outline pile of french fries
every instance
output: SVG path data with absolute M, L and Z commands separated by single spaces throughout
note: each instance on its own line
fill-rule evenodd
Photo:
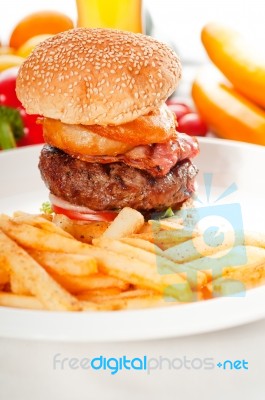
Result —
M 212 298 L 216 296 L 231 295 L 265 283 L 265 236 L 255 232 L 244 232 L 244 241 L 233 246 L 233 235 L 228 233 L 228 240 L 216 247 L 214 235 L 210 244 L 205 245 L 201 232 L 188 229 L 176 216 L 158 221 L 152 220 L 145 222 L 143 217 L 138 211 L 125 207 L 112 223 L 100 222 L 92 222 L 88 223 L 73 221 L 63 215 L 32 215 L 16 211 L 12 218 L 5 215 L 0 215 L 0 306 L 40 310 L 67 311 L 101 311 L 131 309 L 175 305 Z M 238 264 L 238 258 L 245 254 L 244 261 Z

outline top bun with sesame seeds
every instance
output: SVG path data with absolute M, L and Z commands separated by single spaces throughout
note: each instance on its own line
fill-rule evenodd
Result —
M 148 36 L 115 30 L 100 29 L 77 28 L 56 35 L 40 43 L 20 68 L 17 80 L 17 95 L 29 114 L 37 114 L 69 124 L 98 125 L 119 125 L 134 120 L 159 108 L 172 93 L 175 89 L 181 76 L 181 68 L 179 60 L 175 53 L 166 45 Z

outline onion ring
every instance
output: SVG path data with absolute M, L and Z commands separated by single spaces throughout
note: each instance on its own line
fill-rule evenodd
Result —
M 115 156 L 119 154 L 123 154 L 137 146 L 156 143 L 165 143 L 175 136 L 176 132 L 176 122 L 174 114 L 164 104 L 161 108 L 145 116 L 140 117 L 135 120 L 125 124 L 114 126 L 86 125 L 71 125 L 63 123 L 61 121 L 48 118 L 43 118 L 43 128 L 44 138 L 47 143 L 68 153 L 95 156 Z
M 122 154 L 132 149 L 134 145 L 106 138 L 95 133 L 90 132 L 90 127 L 81 125 L 70 125 L 62 123 L 58 120 L 48 119 L 50 118 L 44 118 L 43 123 L 43 133 L 45 142 L 70 154 L 77 153 L 84 155 L 99 156 L 104 155 L 115 156 L 119 154 Z
M 93 125 L 89 126 L 89 131 L 110 139 L 117 140 L 121 142 L 133 144 L 134 146 L 157 143 L 164 143 L 170 140 L 176 134 L 176 121 L 175 116 L 169 108 L 165 104 L 147 115 L 138 118 L 130 122 L 119 125 L 100 126 L 102 125 Z

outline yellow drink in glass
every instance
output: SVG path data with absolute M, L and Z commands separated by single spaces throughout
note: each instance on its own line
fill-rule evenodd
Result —
M 78 15 L 78 27 L 103 28 L 108 28 L 125 30 L 137 33 L 143 33 L 142 18 L 142 0 L 76 0 Z

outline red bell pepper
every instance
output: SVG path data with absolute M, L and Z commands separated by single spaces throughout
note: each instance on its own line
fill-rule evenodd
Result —
M 43 137 L 42 128 L 41 124 L 37 124 L 38 115 L 30 115 L 26 113 L 25 109 L 17 97 L 15 89 L 16 85 L 16 80 L 18 72 L 19 67 L 14 67 L 4 71 L 0 75 L 0 107 L 5 106 L 10 108 L 19 111 L 24 126 L 22 135 L 15 135 L 15 141 L 9 140 L 7 144 L 3 146 L 0 142 L 0 148 L 4 149 L 4 147 L 8 146 L 8 148 L 19 146 L 25 146 L 29 145 L 42 143 L 44 142 Z M 4 144 L 6 139 L 4 138 Z

